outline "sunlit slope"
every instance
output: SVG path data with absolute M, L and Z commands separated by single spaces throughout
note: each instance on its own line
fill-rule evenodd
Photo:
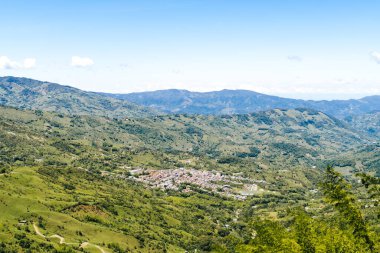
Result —
M 121 120 L 98 117 L 81 116 L 67 116 L 60 114 L 36 111 L 24 111 L 1 107 L 0 112 L 0 133 L 2 137 L 1 152 L 3 163 L 38 164 L 60 163 L 65 164 L 84 161 L 95 163 L 106 156 L 112 160 L 112 166 L 116 167 L 129 161 L 131 153 L 136 154 L 145 151 L 163 153 L 168 156 L 177 156 L 182 154 L 200 157 L 205 157 L 227 163 L 249 159 L 273 166 L 297 165 L 301 164 L 311 166 L 320 160 L 337 155 L 361 145 L 365 145 L 370 141 L 357 133 L 341 122 L 322 113 L 310 110 L 299 109 L 293 110 L 275 110 L 245 115 L 225 116 L 190 116 L 182 115 L 158 116 L 142 119 L 125 119 Z
M 20 110 L 2 107 L 0 111 L 0 159 L 3 171 L 10 166 L 24 166 L 75 167 L 98 173 L 105 171 L 122 173 L 137 167 L 160 169 L 187 167 L 204 170 L 217 170 L 227 173 L 244 173 L 244 176 L 268 182 L 267 187 L 274 190 L 286 190 L 293 187 L 299 188 L 312 187 L 316 183 L 319 169 L 330 163 L 346 165 L 346 163 L 364 156 L 356 153 L 356 149 L 365 147 L 372 142 L 341 122 L 322 113 L 309 110 L 276 110 L 246 115 L 224 116 L 197 116 L 181 115 L 159 116 L 142 119 L 126 119 L 122 120 L 91 116 L 70 116 L 48 112 Z M 357 169 L 363 170 L 375 166 L 376 160 L 371 159 L 363 166 L 354 162 L 349 162 L 350 170 Z
M 217 226 L 217 222 L 223 222 L 232 215 L 233 206 L 241 204 L 208 196 L 194 195 L 188 198 L 167 196 L 163 193 L 149 190 L 129 182 L 114 180 L 110 180 L 75 169 L 56 169 L 21 167 L 14 168 L 11 174 L 0 174 L 0 213 L 0 241 L 7 243 L 7 250 L 14 249 L 20 252 L 21 248 L 20 241 L 27 243 L 32 252 L 51 252 L 55 249 L 69 248 L 70 250 L 79 251 L 81 245 L 91 252 L 117 252 L 117 248 L 129 252 L 161 252 L 165 249 L 169 252 L 184 252 L 184 248 L 189 249 L 195 246 L 199 238 L 213 232 L 212 228 Z M 221 206 L 232 208 L 220 209 Z

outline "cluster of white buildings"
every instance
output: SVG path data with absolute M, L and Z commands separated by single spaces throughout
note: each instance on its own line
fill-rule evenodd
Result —
M 245 199 L 247 195 L 252 195 L 259 190 L 258 186 L 252 183 L 252 180 L 247 179 L 240 176 L 228 176 L 216 171 L 209 171 L 180 168 L 176 169 L 158 170 L 137 169 L 130 171 L 131 175 L 129 178 L 136 181 L 141 182 L 151 187 L 166 190 L 172 190 L 186 192 L 191 192 L 191 186 L 196 186 L 205 191 L 214 192 L 239 199 Z

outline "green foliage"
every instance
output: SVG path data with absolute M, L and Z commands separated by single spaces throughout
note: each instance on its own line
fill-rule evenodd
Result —
M 375 200 L 378 200 L 380 196 L 380 178 L 371 176 L 365 173 L 359 173 L 358 175 L 361 179 L 361 183 L 366 187 L 364 188 L 368 189 L 368 193 L 371 195 L 369 196 Z
M 379 207 L 380 195 L 380 178 L 378 177 L 371 176 L 365 173 L 359 173 L 358 175 L 361 179 L 361 183 L 364 185 L 368 192 L 371 203 L 372 205 L 373 203 L 376 208 L 377 218 L 380 218 L 380 211 Z
M 356 199 L 351 192 L 351 185 L 346 182 L 345 179 L 330 166 L 327 166 L 326 173 L 323 182 L 321 183 L 321 187 L 324 195 L 327 201 L 333 205 L 335 209 L 339 212 L 342 217 L 344 222 L 348 224 L 353 230 L 353 234 L 359 243 L 365 243 L 369 249 L 373 250 L 374 244 L 369 235 L 367 225 L 363 216 L 359 208 L 356 203 Z

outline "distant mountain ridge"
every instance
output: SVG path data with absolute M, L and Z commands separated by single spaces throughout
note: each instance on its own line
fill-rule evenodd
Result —
M 73 87 L 35 80 L 27 78 L 11 77 L 0 77 L 0 105 L 26 109 L 53 111 L 68 114 L 105 116 L 118 118 L 127 117 L 145 117 L 164 113 L 169 114 L 204 114 L 219 115 L 244 114 L 275 109 L 285 109 L 307 108 L 317 110 L 340 119 L 367 114 L 380 110 L 380 96 L 371 96 L 360 99 L 321 101 L 306 100 L 285 98 L 263 94 L 247 90 L 226 90 L 207 92 L 195 92 L 174 89 L 124 94 L 115 94 L 84 91 Z
M 282 109 L 307 108 L 318 110 L 342 119 L 351 115 L 358 115 L 375 111 L 380 110 L 380 96 L 375 96 L 365 97 L 361 99 L 339 100 L 325 101 L 327 100 L 317 101 L 285 98 L 263 94 L 247 90 L 226 90 L 207 92 L 194 92 L 183 90 L 169 89 L 171 90 L 163 90 L 124 94 L 104 94 L 113 98 L 124 99 L 137 104 L 150 107 L 168 113 L 214 114 L 242 114 L 279 108 Z
M 134 104 L 127 101 L 101 95 L 97 93 L 84 91 L 73 87 L 61 85 L 54 83 L 40 81 L 27 78 L 11 77 L 0 77 L 0 105 L 26 109 L 51 111 L 68 114 L 87 115 L 93 115 L 115 117 L 142 117 L 157 114 L 151 109 Z

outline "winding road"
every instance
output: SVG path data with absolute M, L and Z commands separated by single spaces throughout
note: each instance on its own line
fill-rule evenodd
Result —
M 46 239 L 47 238 L 58 238 L 60 244 L 73 245 L 78 245 L 78 243 L 69 243 L 65 242 L 65 238 L 57 234 L 54 234 L 50 236 L 45 236 L 40 230 L 38 226 L 34 223 L 33 222 L 33 227 L 37 235 Z M 88 242 L 82 242 L 84 243 L 80 244 L 79 248 L 94 247 L 98 249 L 101 253 L 109 253 L 99 246 Z

